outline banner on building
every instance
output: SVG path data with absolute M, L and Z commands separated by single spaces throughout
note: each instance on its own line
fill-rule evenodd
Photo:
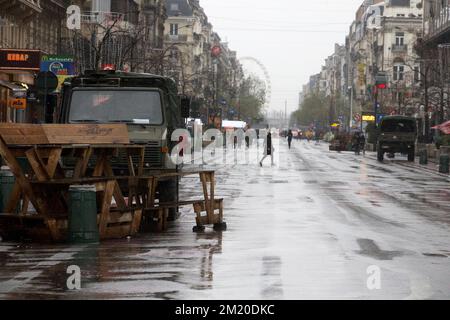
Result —
M 59 91 L 66 78 L 76 75 L 75 67 L 74 58 L 70 56 L 52 55 L 43 55 L 41 61 L 40 70 L 43 72 L 51 72 L 57 76 L 58 80 L 58 86 L 56 90 Z

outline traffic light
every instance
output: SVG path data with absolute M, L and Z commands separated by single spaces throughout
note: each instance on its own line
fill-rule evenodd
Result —
M 375 85 L 377 88 L 378 89 L 387 89 L 388 85 L 388 78 L 386 74 L 384 73 L 378 73 L 375 78 L 376 82 Z

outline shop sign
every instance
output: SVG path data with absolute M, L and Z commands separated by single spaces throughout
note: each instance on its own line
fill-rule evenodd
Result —
M 0 49 L 0 70 L 23 70 L 38 71 L 40 70 L 41 56 L 41 51 L 35 50 L 9 49 Z
M 15 99 L 10 99 L 8 105 L 11 108 L 21 110 L 25 110 L 26 108 L 27 102 L 26 98 L 17 98 Z

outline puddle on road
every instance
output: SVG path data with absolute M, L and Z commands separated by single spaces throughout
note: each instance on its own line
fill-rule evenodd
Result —
M 402 252 L 398 251 L 387 251 L 381 250 L 378 246 L 373 240 L 369 239 L 357 239 L 358 245 L 360 246 L 361 250 L 356 252 L 361 255 L 368 256 L 374 258 L 378 260 L 391 260 L 396 257 L 399 257 L 404 255 Z

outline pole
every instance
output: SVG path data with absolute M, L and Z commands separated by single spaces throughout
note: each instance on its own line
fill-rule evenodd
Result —
M 375 85 L 374 87 L 375 91 L 375 103 L 374 107 L 375 123 L 375 127 L 379 126 L 378 125 L 378 113 L 377 115 L 378 111 L 378 89 Z
M 285 123 L 287 126 L 288 128 L 289 126 L 287 119 L 288 118 L 287 115 L 287 99 L 285 102 Z
M 353 87 L 354 86 L 350 87 L 350 92 L 351 90 L 350 95 L 350 125 L 349 123 L 350 132 L 351 132 L 353 121 L 352 122 L 353 118 Z

